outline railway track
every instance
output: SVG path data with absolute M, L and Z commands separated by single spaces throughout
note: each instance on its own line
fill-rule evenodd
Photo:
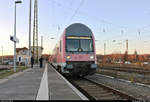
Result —
M 133 97 L 123 93 L 117 90 L 111 88 L 102 84 L 97 83 L 93 81 L 89 80 L 85 78 L 69 76 L 65 76 L 61 73 L 59 74 L 61 74 L 69 81 L 77 88 L 90 100 L 132 100 L 136 102 L 136 101 L 140 101 L 139 100 Z
M 72 78 L 70 79 L 69 77 L 69 81 L 71 81 L 71 83 L 72 83 L 82 92 L 91 100 L 138 100 L 135 98 L 120 92 L 109 87 L 96 83 L 84 78 Z

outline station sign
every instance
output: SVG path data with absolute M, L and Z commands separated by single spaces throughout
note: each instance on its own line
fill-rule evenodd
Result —
M 19 39 L 13 36 L 10 36 L 10 40 L 14 42 L 19 43 Z

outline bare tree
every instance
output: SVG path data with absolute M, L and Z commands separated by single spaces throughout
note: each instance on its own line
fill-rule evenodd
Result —
M 128 55 L 127 51 L 125 51 L 124 57 L 123 60 L 124 63 L 126 63 L 124 62 L 128 60 Z

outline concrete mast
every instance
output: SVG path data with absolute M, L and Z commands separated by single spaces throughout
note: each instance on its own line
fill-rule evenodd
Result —
M 33 27 L 34 25 L 33 30 L 33 55 L 34 59 L 38 62 L 38 0 L 35 0 L 34 3 L 34 23 Z

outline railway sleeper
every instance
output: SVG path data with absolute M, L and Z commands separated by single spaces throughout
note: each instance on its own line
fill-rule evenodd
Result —
M 86 85 L 88 84 L 84 85 L 82 85 L 76 84 L 83 88 L 89 88 L 90 87 L 92 89 L 99 89 L 99 87 L 95 85 Z
M 86 85 L 88 86 L 83 85 L 85 86 L 79 85 L 84 88 L 89 88 L 90 86 L 90 89 L 99 89 L 99 86 L 98 88 L 95 84 L 95 86 L 91 85 L 92 86 Z
M 80 85 L 93 86 L 91 85 L 96 86 L 98 85 L 94 85 L 94 84 L 83 81 L 79 82 L 77 81 L 73 81 L 76 83 Z
M 113 96 L 106 96 L 104 97 L 96 95 L 94 98 L 97 100 L 116 100 L 120 99 L 120 96 L 117 95 Z
M 99 91 L 99 94 L 107 94 L 109 92 L 105 90 L 102 91 Z
M 91 90 L 84 90 L 91 94 L 106 94 L 108 92 L 104 91 L 100 91 L 94 90 L 95 91 Z
M 95 91 L 102 92 L 106 92 L 104 89 L 94 88 L 82 87 L 80 87 L 87 91 Z
M 117 96 L 113 94 L 115 93 L 110 92 L 109 93 L 99 94 L 101 93 L 95 94 L 102 97 L 108 96 L 106 97 L 110 96 L 109 97 L 113 96 Z M 94 93 L 93 92 L 93 94 L 94 94 Z
M 92 90 L 101 91 L 107 91 L 101 88 L 94 88 L 82 87 L 83 88 L 88 90 Z
M 82 82 L 84 83 L 77 83 L 78 85 L 83 86 L 89 86 L 92 87 L 90 86 L 97 87 L 97 85 L 89 84 L 90 83 L 86 83 Z
M 94 92 L 98 92 L 100 94 L 104 94 L 109 93 L 104 90 L 100 90 L 98 89 L 96 90 L 84 89 L 86 91 L 96 93 Z

